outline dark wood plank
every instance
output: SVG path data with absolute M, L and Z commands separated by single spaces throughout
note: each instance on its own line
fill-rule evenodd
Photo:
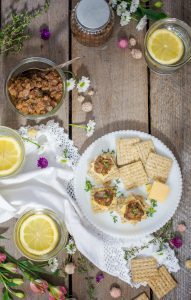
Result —
M 0 112 L 0 125 L 5 125 L 17 129 L 20 125 L 29 124 L 26 119 L 16 115 L 10 108 L 3 93 L 5 79 L 10 71 L 21 59 L 34 56 L 39 56 L 48 58 L 57 63 L 61 63 L 68 60 L 69 55 L 68 24 L 68 0 L 57 0 L 56 3 L 52 2 L 48 11 L 48 12 L 35 19 L 31 25 L 30 30 L 32 37 L 29 41 L 26 42 L 20 53 L 11 54 L 6 57 L 1 57 L 0 88 L 1 89 L 0 102 L 1 107 Z M 30 10 L 45 2 L 43 0 L 39 1 L 36 0 L 32 1 L 20 2 L 12 0 L 5 1 L 1 1 L 1 12 L 4 21 L 13 9 L 20 11 L 23 7 L 26 2 L 27 4 L 27 9 Z M 6 235 L 10 237 L 9 241 L 5 242 L 8 250 L 14 255 L 20 258 L 20 255 L 16 249 L 13 240 L 13 231 L 15 220 L 11 220 L 0 226 L 1 227 L 10 227 Z M 68 106 L 68 98 L 66 97 L 65 103 L 54 118 L 57 121 L 64 125 L 65 129 L 68 130 L 69 109 Z M 50 30 L 52 33 L 50 40 L 46 41 L 41 40 L 39 33 L 39 29 L 44 24 L 48 25 Z M 26 294 L 26 300 L 33 299 L 44 300 L 48 298 L 47 294 L 43 296 L 35 296 L 30 290 L 27 283 L 22 287 Z M 62 264 L 65 258 L 62 253 L 59 257 L 60 264 Z M 49 120 L 46 119 L 41 122 L 45 123 Z M 0 299 L 2 296 L 0 290 Z M 66 285 L 68 285 L 67 280 L 66 281 Z M 35 125 L 35 122 L 31 123 Z
M 191 126 L 191 106 L 190 102 L 191 86 L 191 65 L 187 64 L 185 67 L 175 74 L 165 76 L 161 76 L 151 73 L 151 130 L 152 134 L 158 137 L 169 146 L 176 156 L 182 168 L 183 180 L 183 196 L 179 207 L 174 218 L 175 227 L 182 221 L 186 222 L 188 230 L 183 237 L 184 243 L 183 247 L 179 250 L 177 252 L 181 265 L 181 271 L 174 275 L 178 283 L 178 288 L 164 299 L 178 299 L 191 300 L 190 277 L 190 273 L 184 269 L 185 260 L 190 256 L 190 247 L 191 233 L 189 229 L 191 225 L 190 198 L 191 193 L 190 184 L 190 166 L 191 144 L 190 134 Z M 173 1 L 167 0 L 165 3 L 165 10 L 172 16 L 181 19 L 191 25 L 191 1 Z
M 73 37 L 72 42 L 72 57 L 84 55 L 85 56 L 81 67 L 74 66 L 72 70 L 80 76 L 83 75 L 90 76 L 92 86 L 96 92 L 92 99 L 94 108 L 92 113 L 86 114 L 81 111 L 81 105 L 77 100 L 77 94 L 73 93 L 72 106 L 72 123 L 83 123 L 91 119 L 95 118 L 97 128 L 95 133 L 92 138 L 87 139 L 84 132 L 74 128 L 72 131 L 72 137 L 75 144 L 79 147 L 81 152 L 93 141 L 102 135 L 112 131 L 123 129 L 134 129 L 148 131 L 148 102 L 147 69 L 144 60 L 137 61 L 132 59 L 128 50 L 122 50 L 117 47 L 118 36 L 123 35 L 135 34 L 138 41 L 139 45 L 143 45 L 143 33 L 136 33 L 134 23 L 122 31 L 118 24 L 117 19 L 115 29 L 113 36 L 109 42 L 101 47 L 97 48 L 88 48 L 79 44 Z M 107 275 L 105 279 L 97 288 L 97 299 L 102 299 L 107 300 L 111 299 L 109 293 L 109 289 L 112 283 L 116 282 L 120 285 L 123 292 L 123 299 L 131 299 L 140 293 L 141 290 L 132 289 L 125 283 L 111 276 Z M 73 293 L 81 300 L 89 299 L 85 289 L 86 283 L 81 276 L 76 273 L 73 277 Z M 97 267 L 92 274 L 95 275 L 98 271 Z M 145 289 L 149 294 L 149 288 Z

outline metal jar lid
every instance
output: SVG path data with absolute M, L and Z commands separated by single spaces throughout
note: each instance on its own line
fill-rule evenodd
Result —
M 78 4 L 76 8 L 76 19 L 80 26 L 88 31 L 93 32 L 102 29 L 107 24 L 110 19 L 110 8 L 106 1 L 104 0 L 81 0 Z

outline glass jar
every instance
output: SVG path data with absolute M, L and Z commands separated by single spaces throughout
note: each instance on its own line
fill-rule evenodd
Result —
M 7 178 L 16 174 L 20 171 L 24 163 L 25 157 L 25 146 L 21 137 L 16 131 L 10 128 L 4 126 L 0 126 L 0 137 L 10 137 L 14 139 L 20 149 L 20 155 L 18 164 L 16 169 L 14 169 L 14 171 L 10 173 L 9 171 L 7 174 L 8 175 L 0 175 L 0 179 Z
M 22 60 L 20 63 L 15 66 L 8 76 L 5 83 L 5 94 L 10 106 L 14 111 L 15 112 L 24 117 L 28 119 L 36 120 L 37 119 L 41 119 L 45 118 L 50 117 L 56 113 L 63 103 L 64 99 L 65 99 L 66 89 L 66 81 L 64 73 L 60 68 L 56 70 L 62 80 L 63 87 L 61 100 L 58 103 L 51 111 L 44 114 L 30 114 L 25 114 L 18 110 L 13 103 L 10 95 L 8 90 L 10 79 L 11 79 L 23 73 L 24 72 L 31 70 L 40 69 L 44 69 L 52 67 L 56 65 L 55 63 L 50 60 L 46 58 L 38 57 L 30 57 L 32 58 L 27 58 Z
M 175 18 L 165 18 L 154 23 L 149 29 L 146 34 L 144 42 L 144 47 L 145 57 L 147 64 L 150 69 L 156 73 L 163 74 L 169 74 L 174 72 L 180 68 L 188 62 L 191 58 L 191 27 L 184 22 Z M 155 60 L 153 58 L 150 54 L 148 48 L 148 42 L 151 35 L 158 29 L 166 29 L 172 32 L 178 36 L 181 40 L 183 44 L 184 50 L 182 57 L 176 63 L 168 65 L 161 64 Z
M 105 43 L 110 37 L 113 31 L 114 23 L 114 14 L 112 9 L 109 5 L 105 0 L 81 0 L 76 6 L 72 12 L 71 17 L 71 28 L 74 35 L 78 42 L 86 46 L 94 47 L 99 46 Z
M 47 261 L 52 258 L 58 255 L 59 252 L 66 246 L 68 239 L 68 234 L 67 229 L 64 223 L 52 210 L 47 209 L 43 208 L 45 209 L 34 209 L 29 211 L 19 218 L 16 224 L 15 223 L 14 234 L 14 240 L 17 247 L 20 252 L 26 257 L 31 260 L 36 261 Z M 58 242 L 55 248 L 50 252 L 46 254 L 38 256 L 39 255 L 32 254 L 30 253 L 24 248 L 22 243 L 20 239 L 20 230 L 23 223 L 25 221 L 30 217 L 34 215 L 38 215 L 41 214 L 48 216 L 51 220 L 52 219 L 56 226 L 58 231 Z

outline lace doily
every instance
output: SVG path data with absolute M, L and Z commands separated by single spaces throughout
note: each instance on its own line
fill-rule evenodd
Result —
M 133 287 L 138 287 L 142 284 L 134 284 L 131 279 L 130 264 L 130 260 L 135 256 L 139 255 L 150 256 L 154 256 L 160 265 L 165 265 L 170 272 L 176 272 L 180 269 L 178 261 L 173 250 L 166 243 L 162 254 L 158 252 L 159 246 L 159 241 L 151 242 L 154 237 L 150 236 L 143 238 L 142 240 L 130 242 L 126 240 L 122 239 L 113 238 L 103 233 L 94 227 L 84 218 L 83 219 L 84 226 L 103 243 L 104 249 L 102 265 L 98 266 L 104 271 L 112 275 L 117 277 L 131 285 Z M 25 138 L 25 143 L 28 151 L 33 151 L 38 149 L 39 153 L 45 153 L 47 149 L 52 150 L 52 153 L 57 162 L 65 165 L 66 164 L 70 166 L 74 169 L 78 162 L 80 157 L 78 150 L 61 127 L 53 121 L 49 121 L 46 125 L 41 125 L 33 127 L 21 127 L 19 130 L 20 135 Z M 70 181 L 66 188 L 69 194 L 76 204 L 77 205 L 73 189 L 73 181 Z M 128 260 L 125 259 L 125 251 L 129 250 L 133 247 L 137 247 L 137 252 Z M 92 260 L 93 263 L 97 263 Z M 146 285 L 143 282 L 142 285 Z

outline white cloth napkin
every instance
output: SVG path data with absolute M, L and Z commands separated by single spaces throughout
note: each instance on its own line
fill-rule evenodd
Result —
M 41 140 L 46 144 L 46 151 L 40 155 L 36 146 L 30 143 L 26 143 L 26 157 L 23 170 L 18 174 L 7 179 L 0 180 L 0 224 L 14 217 L 18 217 L 26 211 L 31 209 L 43 207 L 54 210 L 65 222 L 69 232 L 74 237 L 78 250 L 100 269 L 114 276 L 117 276 L 131 285 L 138 287 L 140 284 L 133 284 L 131 279 L 130 266 L 124 258 L 124 249 L 134 246 L 138 247 L 148 243 L 153 238 L 152 236 L 146 237 L 141 240 L 132 242 L 121 239 L 116 239 L 96 230 L 84 217 L 79 208 L 76 201 L 72 196 L 71 181 L 74 175 L 73 168 L 79 157 L 77 150 L 59 125 L 53 122 L 48 122 L 47 125 L 41 125 L 37 128 L 38 132 L 36 138 L 37 143 Z M 159 263 L 166 265 L 170 272 L 175 272 L 179 270 L 179 265 L 172 249 L 167 245 L 163 255 L 157 254 L 158 244 L 150 244 L 148 247 L 140 251 L 139 254 L 151 256 L 155 256 Z M 47 157 L 49 165 L 46 169 L 40 169 L 37 166 L 37 161 L 40 156 Z M 68 160 L 68 164 L 61 165 L 58 161 L 58 156 L 60 157 L 64 149 L 67 149 Z M 26 137 L 28 128 L 22 128 L 21 133 Z

